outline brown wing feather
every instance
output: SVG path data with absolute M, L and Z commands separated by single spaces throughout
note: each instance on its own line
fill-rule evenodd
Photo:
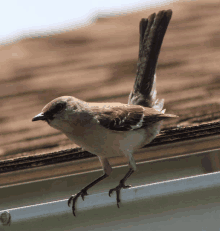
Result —
M 137 105 L 128 105 L 124 106 L 120 106 L 114 107 L 104 108 L 101 110 L 97 110 L 97 111 L 94 109 L 93 113 L 97 113 L 95 117 L 99 123 L 99 124 L 108 129 L 116 131 L 126 131 L 133 130 L 148 126 L 150 124 L 158 122 L 158 121 L 166 119 L 167 118 L 174 117 L 176 116 L 172 115 L 163 114 L 152 108 L 148 108 Z

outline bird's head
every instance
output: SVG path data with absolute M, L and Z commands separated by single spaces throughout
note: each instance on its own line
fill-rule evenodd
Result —
M 79 106 L 79 100 L 73 97 L 69 96 L 63 96 L 53 100 L 46 105 L 39 114 L 34 117 L 33 117 L 32 121 L 37 121 L 42 120 L 40 121 L 45 121 L 51 126 L 55 128 L 60 130 L 66 126 L 64 125 L 68 126 L 68 122 L 70 121 L 70 116 L 72 117 L 77 110 Z

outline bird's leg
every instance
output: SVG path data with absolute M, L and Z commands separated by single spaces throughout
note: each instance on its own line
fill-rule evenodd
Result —
M 109 176 L 109 175 L 105 173 L 106 174 L 104 174 L 100 177 L 95 180 L 91 183 L 85 187 L 78 193 L 74 195 L 71 196 L 68 201 L 68 205 L 69 207 L 72 201 L 72 211 L 74 216 L 76 216 L 75 213 L 75 204 L 78 198 L 81 196 L 84 201 L 84 196 L 88 195 L 87 190 L 94 186 L 96 184 L 104 179 Z
M 78 193 L 76 195 L 72 195 L 69 199 L 68 201 L 68 205 L 69 207 L 72 201 L 72 211 L 74 216 L 76 216 L 75 213 L 75 204 L 78 198 L 79 197 L 81 196 L 84 201 L 84 196 L 88 195 L 87 190 L 94 186 L 96 184 L 104 179 L 110 175 L 112 171 L 112 169 L 109 163 L 107 158 L 103 157 L 99 157 L 99 159 L 102 165 L 104 172 L 104 174 L 100 177 L 95 180 L 85 187 Z
M 109 190 L 109 196 L 111 196 L 112 192 L 115 191 L 116 191 L 116 196 L 117 206 L 119 209 L 120 197 L 120 192 L 123 187 L 124 189 L 127 188 L 131 187 L 131 185 L 125 185 L 125 181 L 129 178 L 134 171 L 133 168 L 130 168 L 128 172 L 126 174 L 123 179 L 121 179 L 118 186 Z

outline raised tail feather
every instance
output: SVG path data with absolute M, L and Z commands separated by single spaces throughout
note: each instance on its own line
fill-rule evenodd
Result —
M 159 54 L 163 39 L 167 29 L 170 20 L 172 15 L 172 10 L 164 10 L 155 15 L 155 13 L 149 16 L 148 19 L 143 18 L 140 22 L 140 33 L 139 54 L 136 77 L 133 89 L 129 95 L 128 104 L 139 105 L 153 108 L 159 111 L 165 112 L 165 110 L 162 111 L 164 102 L 164 100 L 156 100 L 156 77 L 155 73 Z

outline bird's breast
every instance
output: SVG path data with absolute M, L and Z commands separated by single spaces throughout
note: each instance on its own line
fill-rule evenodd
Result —
M 130 131 L 123 131 L 119 132 L 107 129 L 98 124 L 93 124 L 92 126 L 84 127 L 77 127 L 70 132 L 64 132 L 68 138 L 78 145 L 82 147 L 86 150 L 90 152 L 99 156 L 108 157 L 123 156 L 127 156 L 131 153 L 133 153 L 136 149 L 140 148 L 149 143 L 153 140 L 160 131 L 161 122 L 158 122 L 146 128 L 138 129 Z

